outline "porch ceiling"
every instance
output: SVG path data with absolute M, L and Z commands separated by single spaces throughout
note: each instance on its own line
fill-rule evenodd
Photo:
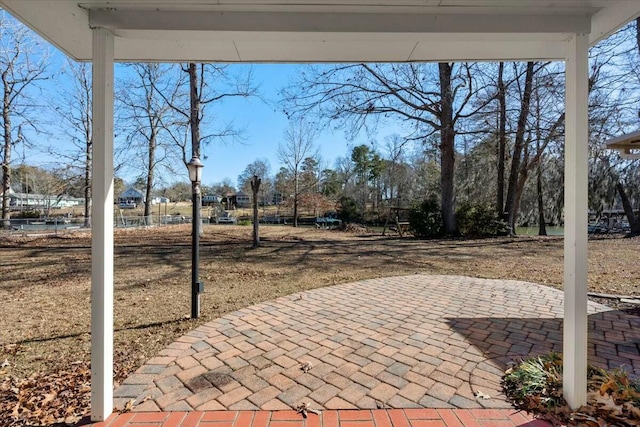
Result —
M 563 42 L 573 33 L 588 33 L 593 44 L 640 14 L 640 0 L 300 0 L 0 0 L 1 4 L 15 16 L 72 57 L 79 60 L 91 60 L 91 27 L 105 27 L 115 33 L 115 57 L 117 61 L 185 61 L 264 62 L 407 61 L 565 59 Z

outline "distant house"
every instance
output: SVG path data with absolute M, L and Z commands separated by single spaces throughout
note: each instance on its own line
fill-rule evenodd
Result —
M 13 210 L 50 209 L 55 209 L 78 206 L 84 204 L 84 199 L 71 197 L 65 194 L 54 195 L 50 195 L 34 193 L 18 193 L 10 189 L 8 193 L 9 203 L 9 207 Z M 0 193 L 0 197 L 2 197 L 2 193 Z
M 274 191 L 272 194 L 271 201 L 273 205 L 279 205 L 283 203 L 283 196 L 282 192 Z
M 233 206 L 237 208 L 246 208 L 251 206 L 251 200 L 250 196 L 245 193 L 241 191 L 231 196 L 231 201 Z
M 157 196 L 152 198 L 152 204 L 161 204 L 170 203 L 170 199 L 166 197 L 161 196 Z
M 119 205 L 132 204 L 139 205 L 145 202 L 145 198 L 144 194 L 140 191 L 132 187 L 131 187 L 122 192 L 118 197 L 117 202 Z
M 213 194 L 214 195 L 206 195 L 202 196 L 202 205 L 205 206 L 211 206 L 220 204 L 222 200 L 222 196 L 217 195 Z

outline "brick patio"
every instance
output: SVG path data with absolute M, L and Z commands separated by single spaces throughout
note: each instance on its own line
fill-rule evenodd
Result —
M 291 411 L 280 411 L 276 412 L 262 411 L 171 412 L 129 413 L 110 417 L 106 422 L 94 424 L 93 427 L 320 427 L 477 427 L 482 426 L 503 427 L 550 427 L 548 423 L 528 417 L 512 410 L 462 409 L 394 409 L 390 410 L 332 410 L 324 411 L 319 415 L 311 415 L 305 420 L 298 413 Z
M 115 392 L 116 408 L 135 398 L 134 412 L 209 411 L 227 410 L 234 414 L 255 413 L 233 411 L 289 411 L 304 401 L 323 411 L 323 418 L 337 410 L 360 409 L 503 409 L 514 412 L 502 395 L 499 383 L 504 370 L 512 360 L 562 349 L 562 292 L 532 283 L 451 276 L 412 275 L 363 281 L 308 291 L 242 309 L 203 325 L 180 338 L 130 376 Z M 640 375 L 640 318 L 611 310 L 603 305 L 589 303 L 590 323 L 589 363 L 604 367 L 622 367 Z M 421 423 L 396 425 L 445 425 L 443 419 Z M 312 368 L 306 373 L 300 368 L 304 362 L 311 362 Z M 477 398 L 479 393 L 491 398 Z

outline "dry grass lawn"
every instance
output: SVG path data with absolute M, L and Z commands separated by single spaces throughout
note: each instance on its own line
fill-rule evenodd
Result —
M 115 349 L 120 379 L 181 335 L 200 324 L 239 308 L 299 291 L 369 278 L 424 273 L 524 280 L 561 288 L 563 277 L 563 240 L 558 237 L 523 237 L 476 240 L 426 240 L 282 226 L 261 227 L 262 247 L 251 249 L 251 227 L 206 224 L 201 242 L 201 275 L 206 291 L 202 298 L 202 318 L 196 321 L 187 319 L 190 312 L 190 226 L 169 226 L 147 229 L 117 231 L 115 238 Z M 89 360 L 90 326 L 90 235 L 79 233 L 46 237 L 0 236 L 0 362 L 6 359 L 8 363 L 0 372 L 15 377 L 26 377 L 37 371 L 51 371 Z M 640 296 L 639 238 L 602 237 L 589 240 L 589 291 Z

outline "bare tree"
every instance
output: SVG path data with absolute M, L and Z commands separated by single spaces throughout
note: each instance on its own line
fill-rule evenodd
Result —
M 514 234 L 519 217 L 521 201 L 530 172 L 541 164 L 545 150 L 550 143 L 558 140 L 565 115 L 555 106 L 562 105 L 562 100 L 558 98 L 563 93 L 557 90 L 561 76 L 554 70 L 540 78 L 536 78 L 548 64 L 529 62 L 525 64 L 514 63 L 508 68 L 500 62 L 495 70 L 491 67 L 485 69 L 494 74 L 493 91 L 484 95 L 488 99 L 495 99 L 497 105 L 487 104 L 488 109 L 477 117 L 485 121 L 471 133 L 491 134 L 495 145 L 495 162 L 490 169 L 496 171 L 495 187 L 496 193 L 495 200 L 497 214 L 507 221 L 510 233 Z M 484 150 L 477 145 L 473 150 L 474 162 L 478 163 L 478 155 Z M 532 98 L 535 93 L 536 109 L 535 114 L 531 113 Z M 507 165 L 509 169 L 506 182 L 505 175 Z M 467 181 L 467 185 L 473 185 L 473 181 Z M 538 173 L 541 185 L 542 176 Z M 482 139 L 481 145 L 488 140 Z M 489 117 L 496 117 L 495 122 Z M 537 208 L 543 207 L 541 202 Z
M 402 204 L 407 185 L 409 165 L 407 163 L 407 157 L 406 153 L 408 149 L 407 145 L 408 141 L 396 134 L 387 139 L 385 147 L 387 154 L 385 173 L 385 193 L 389 202 L 389 207 L 403 207 Z
M 251 187 L 254 180 L 254 176 L 257 176 L 260 180 L 260 198 L 263 206 L 267 205 L 267 195 L 271 187 L 270 177 L 271 169 L 269 161 L 266 159 L 257 159 L 248 165 L 245 169 L 238 177 L 238 187 L 247 194 L 253 191 Z M 257 206 L 259 205 L 259 201 L 256 197 L 252 203 Z
M 309 157 L 316 157 L 317 153 L 315 147 L 316 130 L 307 122 L 302 121 L 294 125 L 292 123 L 289 128 L 285 131 L 284 140 L 279 146 L 278 151 L 279 160 L 285 165 L 286 170 L 292 178 L 293 182 L 293 205 L 294 227 L 298 226 L 298 214 L 300 190 L 300 177 L 304 160 Z
M 401 64 L 351 64 L 327 67 L 321 66 L 307 68 L 283 93 L 283 103 L 292 115 L 301 117 L 317 111 L 324 120 L 334 122 L 355 134 L 368 125 L 376 126 L 392 117 L 400 120 L 406 125 L 409 139 L 423 140 L 434 133 L 439 134 L 441 207 L 446 231 L 451 234 L 456 233 L 455 220 L 454 174 L 455 160 L 455 139 L 458 121 L 472 115 L 483 108 L 482 104 L 472 106 L 470 102 L 477 89 L 472 78 L 472 64 L 440 63 L 435 70 L 433 64 L 405 63 Z
M 25 27 L 8 16 L 4 11 L 0 11 L 0 29 L 2 29 L 2 43 L 0 47 L 0 77 L 2 81 L 3 96 L 2 103 L 2 134 L 3 147 L 1 160 L 2 164 L 2 227 L 8 228 L 10 216 L 9 205 L 9 194 L 11 187 L 11 167 L 12 149 L 18 143 L 27 144 L 25 137 L 26 128 L 30 127 L 35 130 L 35 113 L 36 103 L 30 92 L 35 89 L 37 82 L 46 79 L 45 70 L 47 57 L 46 50 L 41 40 L 37 38 Z
M 250 185 L 251 186 L 253 201 L 253 248 L 257 248 L 260 244 L 259 233 L 258 208 L 257 200 L 260 189 L 261 179 L 256 174 L 252 178 Z
M 91 193 L 92 165 L 92 96 L 91 65 L 86 63 L 78 63 L 68 60 L 66 69 L 71 77 L 72 89 L 63 93 L 59 101 L 54 103 L 54 109 L 60 122 L 64 137 L 70 144 L 57 144 L 49 149 L 51 154 L 63 160 L 70 172 L 82 179 L 82 190 L 84 201 L 84 227 L 91 227 L 91 208 L 92 204 Z M 60 146 L 67 148 L 62 150 Z
M 527 127 L 527 122 L 529 114 L 534 72 L 534 62 L 528 62 L 526 68 L 524 88 L 520 101 L 520 106 L 518 118 L 513 153 L 512 152 L 511 170 L 509 175 L 507 195 L 505 203 L 505 212 L 507 212 L 507 217 L 510 230 L 510 233 L 515 234 L 515 223 L 517 216 L 517 190 L 523 150 L 525 146 L 525 139 Z
M 631 203 L 625 191 L 622 183 L 618 182 L 616 185 L 616 188 L 620 196 L 625 214 L 629 222 L 630 228 L 630 236 L 640 236 L 640 219 L 635 214 Z
M 257 159 L 251 163 L 247 165 L 241 174 L 239 175 L 237 180 L 238 188 L 247 193 L 250 193 L 251 182 L 254 176 L 258 176 L 263 181 L 269 177 L 271 169 L 270 162 L 265 158 Z
M 228 139 L 239 139 L 242 132 L 232 123 L 227 123 L 211 132 L 204 135 L 202 133 L 202 125 L 207 123 L 205 112 L 207 106 L 221 102 L 228 98 L 241 97 L 245 98 L 257 95 L 258 88 L 254 85 L 252 69 L 248 69 L 246 73 L 234 73 L 233 65 L 188 63 L 180 69 L 187 75 L 186 84 L 188 88 L 188 97 L 183 96 L 175 100 L 169 99 L 163 91 L 155 88 L 173 110 L 184 119 L 182 123 L 176 123 L 170 133 L 171 137 L 182 153 L 182 160 L 185 168 L 190 158 L 188 154 L 188 146 L 190 141 L 191 155 L 203 159 L 207 158 L 201 156 L 202 146 L 212 140 L 216 139 L 224 141 Z M 191 191 L 198 194 L 196 203 L 201 205 L 202 201 L 201 192 L 197 192 L 194 183 Z M 180 79 L 180 86 L 185 85 L 185 79 Z M 184 102 L 186 97 L 189 102 Z
M 253 71 L 249 68 L 244 71 L 231 65 L 189 63 L 179 68 L 185 78 L 179 78 L 177 85 L 187 88 L 186 95 L 183 91 L 180 96 L 175 99 L 171 99 L 166 95 L 165 90 L 154 85 L 155 89 L 165 101 L 183 120 L 180 124 L 176 123 L 171 134 L 174 141 L 181 150 L 185 167 L 191 157 L 187 155 L 201 157 L 202 146 L 213 140 L 225 141 L 231 139 L 240 139 L 242 132 L 233 122 L 214 127 L 208 126 L 206 135 L 202 133 L 202 126 L 211 124 L 211 115 L 207 116 L 207 107 L 220 103 L 229 98 L 245 98 L 257 96 L 258 88 L 254 83 Z
M 496 97 L 499 105 L 498 116 L 498 136 L 497 140 L 498 146 L 497 153 L 498 157 L 497 162 L 497 182 L 496 205 L 497 213 L 501 218 L 504 214 L 504 208 L 505 166 L 506 144 L 507 135 L 506 132 L 506 122 L 507 118 L 506 109 L 506 88 L 504 78 L 504 62 L 500 62 L 498 72 L 497 93 Z
M 173 79 L 169 75 L 169 67 L 158 64 L 139 63 L 130 65 L 133 77 L 126 82 L 119 93 L 118 99 L 122 105 L 120 112 L 122 118 L 121 122 L 127 123 L 125 130 L 127 137 L 127 148 L 139 156 L 144 167 L 144 184 L 145 198 L 144 213 L 145 219 L 149 219 L 152 211 L 152 198 L 156 172 L 159 167 L 164 166 L 171 170 L 173 163 L 181 158 L 180 152 L 167 134 L 163 136 L 167 128 L 171 128 L 177 120 L 171 115 L 176 113 L 168 103 L 175 103 L 178 96 L 178 87 Z M 162 92 L 164 96 L 160 96 L 155 88 Z

